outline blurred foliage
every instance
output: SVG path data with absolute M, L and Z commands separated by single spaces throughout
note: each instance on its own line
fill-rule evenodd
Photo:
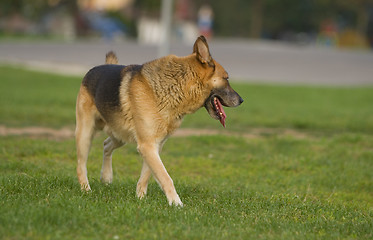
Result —
M 198 9 L 205 4 L 209 4 L 213 8 L 214 14 L 214 31 L 216 36 L 254 37 L 277 38 L 285 32 L 298 32 L 315 33 L 320 31 L 320 27 L 324 21 L 331 20 L 340 24 L 343 28 L 350 29 L 354 29 L 363 34 L 369 31 L 369 11 L 373 12 L 373 0 L 232 0 L 228 1 L 224 0 L 189 0 L 189 7 L 193 9 L 194 15 L 192 20 L 196 20 Z M 77 11 L 77 0 L 0 0 L 0 17 L 10 16 L 15 13 L 20 14 L 31 20 L 38 20 L 53 7 L 62 6 L 67 8 L 72 12 Z M 120 10 L 114 13 L 109 13 L 122 21 L 125 25 L 130 26 L 130 34 L 136 35 L 135 25 L 138 18 L 144 14 L 151 17 L 159 17 L 159 12 L 161 4 L 161 0 L 135 0 L 131 6 L 125 11 Z M 174 0 L 175 5 L 178 0 Z
M 137 36 L 137 31 L 136 22 L 131 19 L 131 18 L 124 14 L 120 11 L 116 10 L 118 11 L 111 11 L 107 12 L 107 16 L 111 18 L 116 20 L 124 25 L 126 30 L 126 34 L 127 34 L 130 36 Z
M 2 0 L 0 3 L 0 15 L 1 17 L 10 15 L 15 13 L 19 13 L 28 18 L 33 19 L 34 19 L 41 15 L 48 7 L 47 1 L 43 0 L 35 0 L 31 1 L 25 0 Z
M 22 15 L 32 20 L 37 20 L 43 17 L 43 15 L 49 11 L 54 7 L 61 6 L 68 8 L 71 12 L 75 12 L 78 9 L 76 0 L 31 0 L 33 1 L 25 0 L 1 0 L 0 5 L 0 17 L 8 16 L 17 13 Z
M 137 9 L 145 11 L 148 13 L 159 14 L 158 12 L 160 11 L 161 3 L 161 1 L 159 0 L 135 0 L 134 4 L 134 8 Z
M 228 5 L 226 0 L 216 0 L 210 5 L 213 7 L 215 15 L 214 22 L 215 34 L 223 36 L 237 36 L 246 37 L 250 35 L 250 27 L 254 17 L 258 17 L 262 19 L 261 33 L 271 38 L 276 38 L 278 33 L 287 31 L 300 32 L 318 32 L 323 21 L 332 19 L 337 21 L 340 20 L 349 27 L 363 31 L 367 24 L 368 18 L 364 15 L 367 15 L 369 7 L 373 8 L 373 0 L 302 0 L 230 0 Z M 254 16 L 251 10 L 253 5 L 259 2 L 261 6 L 259 15 Z

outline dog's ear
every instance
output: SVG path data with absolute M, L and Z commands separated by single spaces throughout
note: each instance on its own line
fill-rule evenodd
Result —
M 206 38 L 202 35 L 199 37 L 198 37 L 194 44 L 193 51 L 193 53 L 196 53 L 197 58 L 202 64 L 206 64 L 209 66 L 213 67 L 214 65 L 211 55 L 209 51 L 209 47 L 207 43 Z

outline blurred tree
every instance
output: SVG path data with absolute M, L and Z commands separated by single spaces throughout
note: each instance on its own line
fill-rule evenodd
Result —
M 213 28 L 215 36 L 249 37 L 256 38 L 263 37 L 276 39 L 287 33 L 318 33 L 322 25 L 326 20 L 333 21 L 338 25 L 338 30 L 345 28 L 354 30 L 358 32 L 362 35 L 366 35 L 368 31 L 372 32 L 373 30 L 368 30 L 369 17 L 372 18 L 372 13 L 368 13 L 369 9 L 373 9 L 373 0 L 228 0 L 190 0 L 189 7 L 196 13 L 201 6 L 206 4 L 212 7 L 214 14 L 214 19 Z M 28 19 L 36 21 L 40 20 L 54 6 L 63 4 L 73 13 L 80 11 L 76 6 L 77 0 L 0 0 L 0 17 L 3 18 L 18 14 Z M 135 0 L 132 7 L 130 20 L 125 19 L 126 23 L 131 22 L 135 27 L 135 19 L 142 15 L 159 18 L 161 0 Z M 111 13 L 124 21 L 120 16 L 121 12 L 116 13 Z M 198 19 L 188 19 L 196 21 Z
M 38 20 L 43 17 L 46 12 L 52 8 L 58 6 L 66 6 L 69 11 L 73 13 L 78 10 L 77 1 L 75 0 L 31 0 L 33 1 L 25 0 L 1 0 L 0 5 L 0 17 L 8 16 L 16 13 L 20 14 L 25 17 L 32 20 Z
M 25 17 L 31 19 L 39 19 L 49 6 L 47 0 L 35 0 L 31 1 L 23 0 L 1 0 L 0 7 L 0 16 L 8 16 L 14 14 L 20 14 Z
M 251 3 L 251 16 L 250 33 L 250 37 L 253 38 L 260 38 L 263 30 L 262 28 L 263 26 L 263 0 L 253 0 Z
M 353 15 L 356 28 L 360 33 L 366 33 L 369 19 L 369 6 L 373 6 L 373 0 L 344 0 L 342 1 L 337 1 L 338 6 L 345 11 L 351 11 Z
M 265 10 L 264 28 L 266 32 L 267 37 L 272 38 L 278 38 L 282 34 L 288 32 L 313 32 L 317 28 L 314 15 L 315 12 L 314 9 L 313 1 L 309 0 L 266 0 Z
M 155 17 L 159 17 L 160 15 L 161 0 L 137 0 L 134 2 L 134 6 L 136 13 L 137 11 L 137 15 L 140 14 L 144 14 L 149 15 Z
M 289 31 L 311 31 L 317 29 L 317 23 L 314 18 L 315 14 L 315 7 L 312 0 L 231 0 L 228 2 L 224 0 L 216 0 L 210 3 L 214 11 L 215 18 L 214 29 L 216 35 L 223 36 L 227 36 L 250 37 L 257 38 L 265 36 L 270 37 L 277 37 L 280 32 Z M 198 6 L 211 1 L 199 1 L 195 0 Z
M 251 0 L 231 0 L 228 2 L 225 0 L 215 0 L 210 4 L 213 10 L 214 14 L 214 25 L 213 23 L 214 32 L 219 36 L 229 36 L 248 37 L 250 33 L 250 21 L 251 16 L 250 12 L 251 6 Z M 204 4 L 209 3 L 209 1 L 196 1 L 197 9 Z
M 332 19 L 336 21 L 340 21 L 352 28 L 356 29 L 362 34 L 366 32 L 369 18 L 368 9 L 373 6 L 373 0 L 231 0 L 228 2 L 224 0 L 206 1 L 201 1 L 195 0 L 197 6 L 210 2 L 215 14 L 214 32 L 219 36 L 253 37 L 256 38 L 261 37 L 278 38 L 282 35 L 288 32 L 294 32 L 317 33 L 320 29 L 320 27 L 325 20 Z

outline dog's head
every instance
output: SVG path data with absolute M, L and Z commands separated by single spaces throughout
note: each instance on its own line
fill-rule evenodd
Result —
M 213 119 L 220 120 L 221 124 L 225 127 L 225 123 L 226 115 L 223 109 L 223 106 L 230 107 L 235 107 L 240 105 L 243 101 L 243 100 L 236 91 L 233 90 L 229 83 L 228 78 L 228 74 L 222 66 L 212 58 L 209 49 L 207 42 L 204 36 L 200 36 L 196 41 L 194 45 L 193 51 L 196 55 L 196 57 L 202 66 L 206 74 L 203 80 L 206 87 L 210 90 L 210 94 L 205 101 L 204 106 Z

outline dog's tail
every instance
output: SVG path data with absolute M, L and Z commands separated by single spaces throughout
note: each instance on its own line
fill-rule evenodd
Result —
M 112 51 L 108 52 L 106 55 L 106 59 L 105 63 L 108 64 L 118 64 L 118 60 L 116 54 Z

